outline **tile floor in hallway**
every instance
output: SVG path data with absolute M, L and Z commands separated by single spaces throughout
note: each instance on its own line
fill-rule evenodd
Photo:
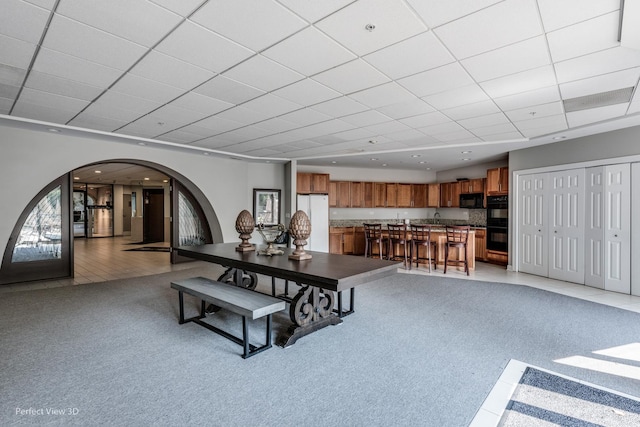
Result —
M 130 238 L 126 237 L 79 239 L 74 240 L 75 274 L 74 279 L 64 279 L 0 286 L 0 293 L 21 290 L 37 289 L 73 285 L 79 285 L 118 279 L 148 275 L 181 270 L 193 267 L 195 263 L 170 264 L 168 252 L 129 251 L 125 250 L 146 246 L 168 247 L 168 243 L 134 244 Z M 531 286 L 557 293 L 613 306 L 640 313 L 640 297 L 622 294 L 585 286 L 507 270 L 503 267 L 477 261 L 476 268 L 468 277 L 461 271 L 455 268 L 449 268 L 446 277 L 497 282 Z M 408 270 L 399 267 L 398 272 L 406 274 L 419 274 L 444 276 L 442 269 L 434 270 L 429 274 L 427 267 L 422 266 Z

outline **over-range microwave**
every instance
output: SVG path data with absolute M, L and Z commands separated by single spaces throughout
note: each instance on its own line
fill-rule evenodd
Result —
M 460 208 L 475 209 L 484 209 L 484 193 L 469 193 L 460 195 L 459 206 Z

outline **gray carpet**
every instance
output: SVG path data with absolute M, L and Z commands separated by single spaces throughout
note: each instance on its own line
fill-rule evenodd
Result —
M 216 278 L 223 270 L 212 266 L 146 277 L 79 286 L 2 294 L 0 305 L 0 425 L 144 425 L 285 426 L 292 425 L 407 426 L 467 426 L 511 358 L 636 396 L 640 387 L 638 381 L 553 363 L 554 359 L 576 355 L 588 356 L 595 350 L 636 342 L 640 336 L 640 314 L 521 286 L 402 274 L 357 288 L 356 313 L 345 318 L 343 324 L 326 328 L 286 349 L 276 347 L 249 359 L 241 359 L 241 347 L 195 324 L 178 325 L 178 294 L 168 286 L 172 280 L 202 275 Z M 213 322 L 240 335 L 241 319 L 233 314 L 219 312 Z M 253 339 L 259 343 L 263 341 L 263 321 L 252 322 Z M 274 317 L 274 335 L 288 325 L 285 314 Z M 195 314 L 198 303 L 190 298 L 186 304 Z M 270 291 L 270 281 L 260 280 L 263 291 Z M 66 410 L 65 414 L 51 415 L 51 408 Z

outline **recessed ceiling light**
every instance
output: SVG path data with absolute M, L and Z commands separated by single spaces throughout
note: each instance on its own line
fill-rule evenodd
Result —
M 424 164 L 427 162 L 423 161 L 420 161 L 419 164 Z
M 210 153 L 206 152 L 201 153 L 206 156 L 209 156 L 209 154 Z
M 413 158 L 417 158 L 422 156 L 418 154 L 414 154 L 410 156 Z
M 169 180 L 167 179 L 163 179 L 162 182 L 165 183 L 169 182 Z
M 431 170 L 431 168 L 429 167 L 427 167 L 426 170 Z
M 370 32 L 374 31 L 376 27 L 375 26 L 374 24 L 366 24 L 365 27 L 366 30 Z
M 370 158 L 371 161 L 376 161 L 379 159 L 377 158 Z
M 146 143 L 144 142 L 138 142 L 138 145 L 142 146 L 146 146 Z
M 461 152 L 463 154 L 467 154 L 473 152 L 469 150 L 466 150 Z
M 556 140 L 566 139 L 566 136 L 556 136 L 551 139 Z
M 150 180 L 150 178 L 146 177 L 143 179 L 146 181 Z
M 266 160 L 266 163 L 271 163 L 271 161 L 270 160 Z
M 387 165 L 388 164 L 384 163 L 380 166 L 386 167 Z
M 55 133 L 59 133 L 60 131 L 60 130 L 53 128 L 49 128 L 48 131 Z
M 76 176 L 72 179 L 77 180 L 81 179 L 80 178 Z
M 469 158 L 463 158 L 462 161 L 468 161 L 472 159 Z
M 100 174 L 102 172 L 100 170 L 96 170 L 94 171 L 96 174 Z
M 375 140 L 369 140 L 368 143 L 372 144 L 376 144 L 378 142 Z
M 333 161 L 330 163 L 335 164 L 337 163 L 337 161 Z

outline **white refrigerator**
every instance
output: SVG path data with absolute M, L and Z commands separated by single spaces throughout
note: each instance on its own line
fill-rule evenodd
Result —
M 329 252 L 329 206 L 328 195 L 297 195 L 297 210 L 301 210 L 305 212 L 309 218 L 311 223 L 311 233 L 308 241 L 308 245 L 304 248 L 312 251 Z

